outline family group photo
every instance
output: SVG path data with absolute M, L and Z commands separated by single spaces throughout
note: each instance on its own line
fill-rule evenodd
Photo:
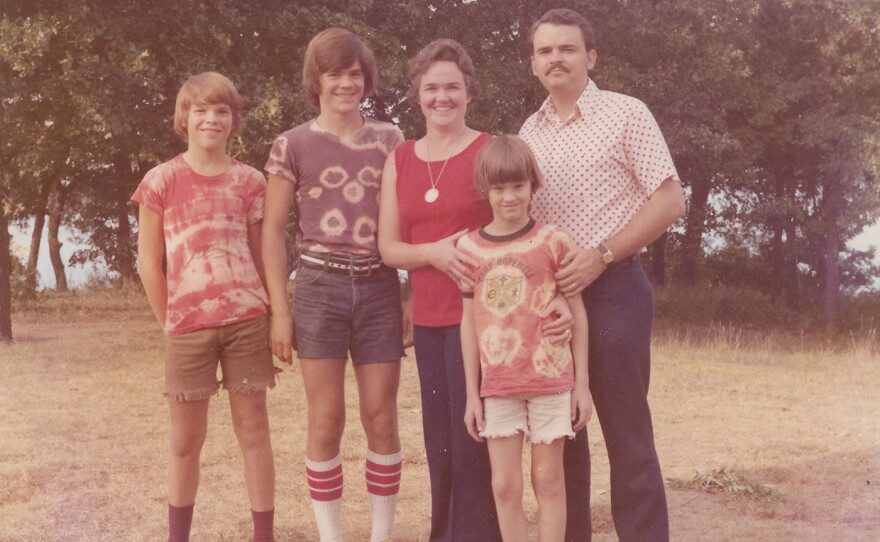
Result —
M 444 542 L 863 541 L 880 540 L 880 106 L 880 4 L 870 0 L 436 0 L 229 0 L 136 2 L 132 0 L 0 1 L 0 336 L 0 542 L 61 541 Z

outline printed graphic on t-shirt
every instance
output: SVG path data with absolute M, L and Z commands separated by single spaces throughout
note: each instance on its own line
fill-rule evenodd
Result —
M 558 228 L 537 224 L 515 239 L 502 241 L 473 232 L 461 238 L 457 247 L 479 263 L 472 304 L 482 371 L 481 396 L 526 393 L 552 393 L 570 390 L 573 386 L 573 369 L 570 348 L 566 345 L 557 345 L 543 338 L 540 316 L 556 294 L 554 274 L 561 260 L 573 247 L 570 238 Z

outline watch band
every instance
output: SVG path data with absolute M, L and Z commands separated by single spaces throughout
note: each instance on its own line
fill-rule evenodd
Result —
M 597 249 L 600 253 L 603 261 L 606 265 L 612 263 L 614 260 L 614 256 L 611 250 L 607 248 L 604 244 L 600 243 L 597 247 Z

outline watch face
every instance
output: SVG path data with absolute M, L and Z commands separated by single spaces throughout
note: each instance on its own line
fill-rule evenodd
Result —
M 603 259 L 606 264 L 609 264 L 613 262 L 613 256 L 611 252 L 610 251 L 606 251 L 603 255 Z

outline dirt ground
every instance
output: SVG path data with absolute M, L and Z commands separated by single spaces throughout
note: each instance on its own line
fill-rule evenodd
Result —
M 655 335 L 651 396 L 657 445 L 665 478 L 689 481 L 698 467 L 728 470 L 776 493 L 774 497 L 756 497 L 690 488 L 667 488 L 672 540 L 757 540 L 880 541 L 880 358 L 874 335 L 823 344 L 800 337 L 742 333 L 729 328 L 711 327 L 703 331 L 659 330 Z M 133 297 L 81 307 L 75 296 L 47 308 L 14 316 L 16 343 L 0 347 L 0 514 L 0 541 L 140 541 L 166 538 L 165 471 L 167 411 L 162 395 L 163 351 L 161 334 L 144 303 Z M 212 403 L 192 536 L 193 541 L 249 541 L 250 519 L 238 447 L 233 435 L 224 391 Z M 298 369 L 286 367 L 269 398 L 277 474 L 276 535 L 279 542 L 317 539 L 304 477 L 305 403 Z M 430 506 L 416 370 L 412 354 L 403 361 L 399 408 L 405 463 L 395 535 L 399 541 L 426 541 Z M 349 370 L 348 425 L 342 452 L 345 463 L 344 530 L 348 540 L 368 540 L 369 516 L 363 473 L 365 438 L 359 425 L 354 381 Z M 616 541 L 611 517 L 607 457 L 596 419 L 589 423 L 593 461 L 592 516 L 596 541 Z M 533 518 L 535 501 L 529 494 L 524 502 Z

